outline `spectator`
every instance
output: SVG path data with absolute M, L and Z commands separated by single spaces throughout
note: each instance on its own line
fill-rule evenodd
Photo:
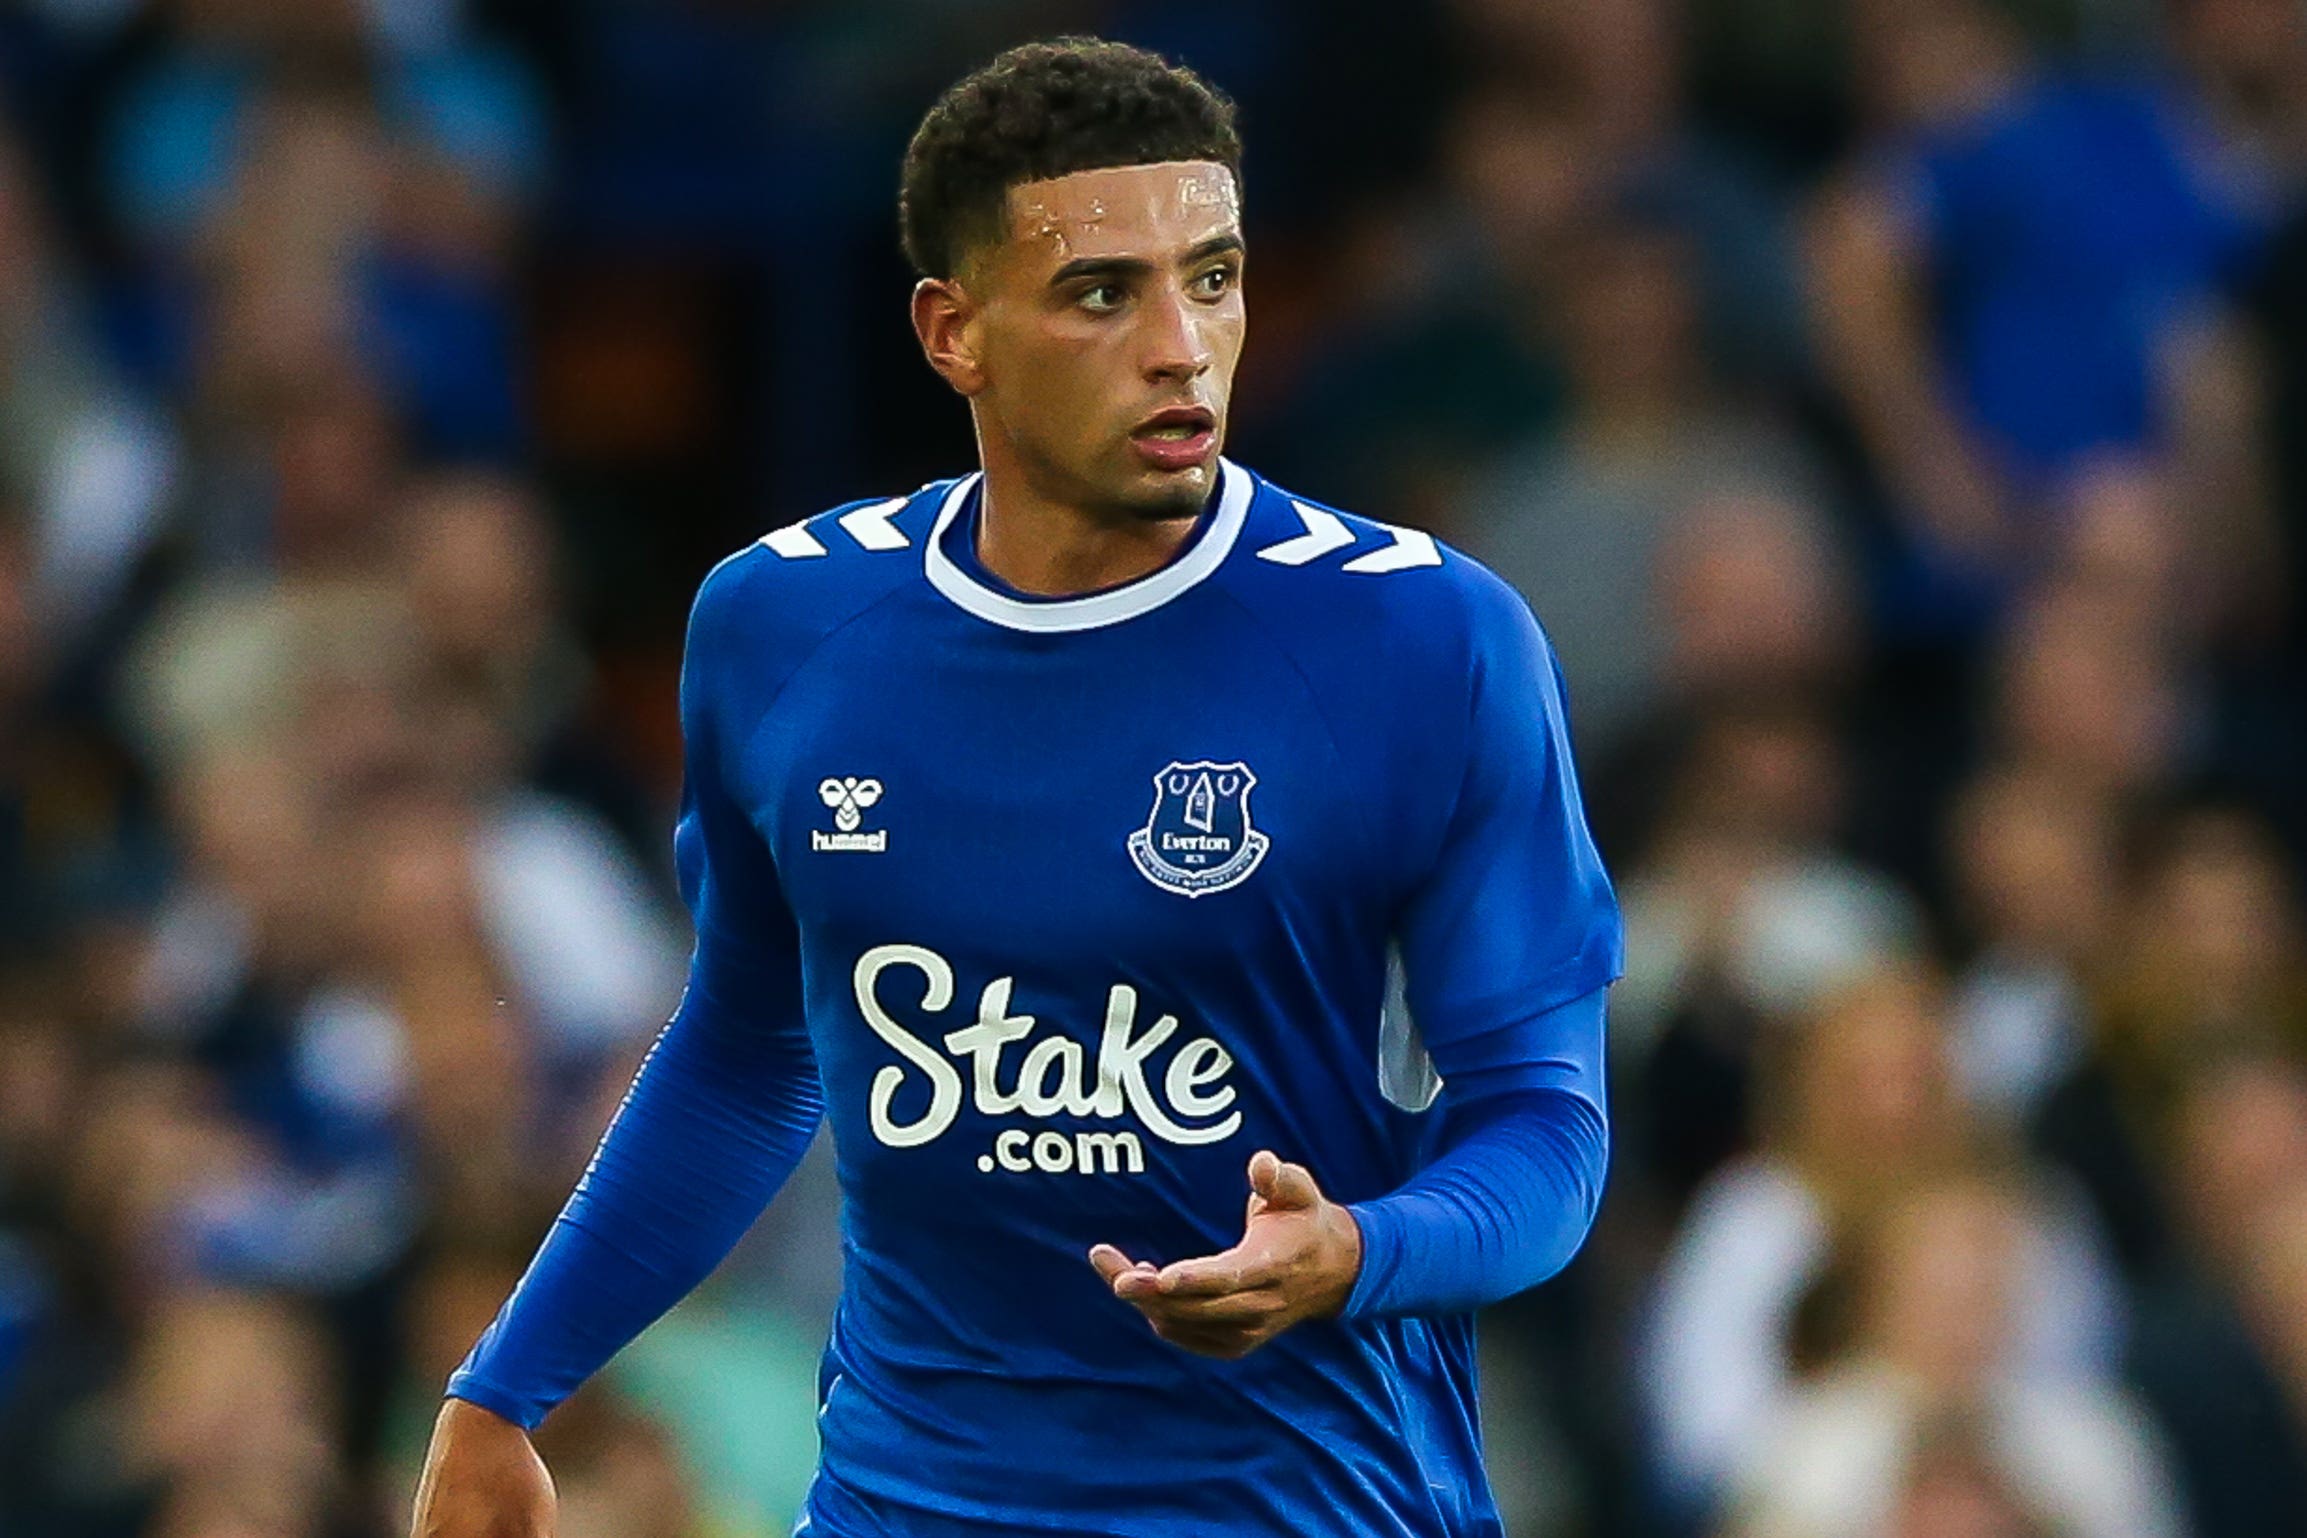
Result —
M 1964 1164 L 1975 1136 L 1954 1105 L 1937 994 L 1923 977 L 1892 971 L 1853 983 L 1785 1027 L 1759 1098 L 1767 1138 L 1758 1154 L 1726 1165 L 1702 1186 L 1661 1266 L 1637 1367 L 1654 1443 L 1660 1494 L 1671 1508 L 1689 1515 L 1708 1509 L 1764 1456 L 1774 1422 L 1791 1404 L 1802 1363 L 1803 1300 L 1826 1278 L 1840 1237 L 1859 1232 L 1910 1186 Z M 2006 1346 L 2018 1371 L 2050 1381 L 2094 1371 L 2113 1360 L 2120 1305 L 2087 1229 L 2066 1213 L 2050 1209 L 2011 1238 L 2017 1281 Z
M 1230 7 L 1221 21 L 1080 0 L 727 7 L 471 5 L 459 0 L 44 0 L 0 9 L 0 1533 L 9 1538 L 392 1538 L 439 1383 L 565 1190 L 679 984 L 668 831 L 680 784 L 674 686 L 686 596 L 713 558 L 823 503 L 960 467 L 967 436 L 904 326 L 887 180 L 923 93 L 1024 32 L 1109 29 L 1170 42 L 1239 97 L 1260 149 L 1248 186 L 1261 377 L 1244 376 L 1233 452 L 1289 487 L 1461 542 L 1530 595 L 1565 661 L 1584 788 L 1629 916 L 1629 975 L 1612 996 L 1614 1171 L 1596 1235 L 1570 1273 L 1485 1323 L 1486 1435 L 1515 1537 L 1683 1538 L 1728 1515 L 1750 1530 L 2079 1538 L 2120 1504 L 2146 1534 L 2171 1521 L 2151 1466 L 2074 1474 L 2155 1442 L 2105 1385 L 2116 1352 L 2161 1430 L 2196 1538 L 2253 1538 L 2307 1505 L 2299 1191 L 2307 1186 L 2307 712 L 2307 429 L 2303 25 L 2292 1 L 1478 0 Z M 824 1146 L 717 1284 L 553 1422 L 567 1531 L 668 1537 L 776 1527 L 809 1474 L 815 1357 L 841 1264 Z
M 45 625 L 69 644 L 81 643 L 108 611 L 162 524 L 178 468 L 177 448 L 166 419 L 133 394 L 97 345 L 86 303 L 56 245 L 35 184 L 7 126 L 0 122 L 0 486 L 24 498 L 34 598 Z
M 518 436 L 502 270 L 516 210 L 540 178 L 544 128 L 535 86 L 519 60 L 448 33 L 420 49 L 396 53 L 363 33 L 363 8 L 349 3 L 179 7 L 177 44 L 127 87 L 114 120 L 107 168 L 116 217 L 152 257 L 157 297 L 183 280 L 183 264 L 204 241 L 247 248 L 290 281 L 328 283 L 423 441 L 447 453 L 508 452 Z M 232 254 L 224 265 L 241 268 L 250 257 Z
M 2077 1066 L 2093 1031 L 2089 994 L 2113 929 L 2118 878 L 2116 818 L 2106 799 L 2075 790 L 2046 771 L 1999 768 L 1986 771 L 1966 789 L 1955 808 L 1950 836 L 1958 900 L 1973 943 L 1973 955 L 1953 989 L 1954 1060 L 1966 1099 L 1975 1109 L 2012 1127 L 2023 1125 L 2049 1091 Z
M 126 1464 L 151 1491 L 156 1532 L 198 1534 L 235 1528 L 285 1538 L 328 1538 L 343 1531 L 343 1471 L 337 1460 L 334 1399 L 327 1352 L 311 1321 L 292 1305 L 253 1296 L 192 1294 L 173 1299 L 148 1321 L 129 1383 Z
M 2183 1251 L 2146 1287 L 2130 1358 L 2130 1375 L 2167 1430 L 2196 1538 L 2242 1538 L 2265 1531 L 2269 1514 L 2307 1509 L 2307 1418 L 2297 1391 L 2296 1332 L 2286 1314 L 2298 1301 L 2285 1296 L 2281 1262 L 2302 1214 L 2298 1194 L 2307 1190 L 2307 1075 L 2294 1060 L 2245 1056 L 2204 1066 L 2189 1086 L 2176 1117 L 2170 1197 L 2183 1217 Z
M 2170 649 L 2159 637 L 2132 629 L 2129 614 L 2081 581 L 2047 583 L 2023 601 L 1998 651 L 1992 739 L 2004 755 L 2089 795 L 2136 799 L 2181 779 L 2184 746 L 2180 681 Z
M 1832 840 L 1850 765 L 1817 709 L 1783 701 L 1729 704 L 1694 718 L 1650 846 L 1624 879 L 1623 896 L 1630 938 L 1629 969 L 1614 998 L 1613 1033 L 1626 1141 L 1645 1153 L 1644 1167 L 1675 1204 L 1725 1157 L 1751 1142 L 1753 1058 L 1773 1019 L 1809 1009 L 1824 995 L 1896 958 L 1917 955 L 1922 941 L 1920 910 L 1896 882 L 1838 852 Z
M 2253 244 L 2256 215 L 2224 177 L 2195 105 L 2151 79 L 2086 77 L 2046 60 L 2030 43 L 2008 0 L 1936 0 L 1860 7 L 1861 74 L 1882 141 L 1830 187 L 1818 207 L 1812 268 L 1824 359 L 1901 519 L 1917 572 L 1966 573 L 1926 602 L 1938 612 L 1921 623 L 1966 624 L 1959 608 L 2008 596 L 2006 583 L 2042 541 L 2039 509 L 2090 456 L 2112 451 L 2166 452 L 2172 444 L 2171 400 L 2184 355 Z
M 1704 545 L 1728 560 L 1747 540 L 1776 541 L 1781 548 L 1748 561 L 1789 588 L 1816 585 L 1779 612 L 1790 627 L 1814 622 L 1833 637 L 1831 556 L 1813 507 L 1822 475 L 1781 426 L 1727 400 L 1703 354 L 1688 245 L 1672 227 L 1630 219 L 1602 222 L 1573 240 L 1559 280 L 1568 414 L 1550 433 L 1506 452 L 1473 486 L 1451 524 L 1468 548 L 1524 592 L 1580 685 L 1577 722 L 1582 750 L 1606 762 L 1661 711 L 1720 680 L 1688 677 L 1675 643 L 1709 618 L 1693 578 L 1705 559 L 1686 547 Z M 1732 579 L 1715 590 L 1744 599 L 1753 591 Z
M 2129 1272 L 2143 1281 L 2159 1274 L 2174 1262 L 2177 1220 L 2155 1168 L 2185 1090 L 2201 1067 L 2237 1053 L 2298 1054 L 2302 1037 L 2302 923 L 2275 850 L 2260 825 L 2232 812 L 2197 808 L 2164 821 L 2116 931 L 2119 962 L 2109 968 L 2093 1011 L 2094 1029 L 2088 1052 L 2042 1104 L 2032 1134 L 2038 1148 L 2073 1172 L 2089 1192 Z
M 2032 1218 L 2006 1179 L 1965 1176 L 1927 1182 L 1889 1207 L 1861 1265 L 1856 1348 L 1789 1399 L 1746 1475 L 1734 1533 L 1786 1538 L 1864 1538 L 1917 1520 L 1916 1498 L 1963 1507 L 1935 1485 L 1949 1477 L 1944 1441 L 1933 1447 L 1932 1426 L 1946 1416 L 1970 1420 L 1988 1479 L 1974 1482 L 1970 1499 L 2003 1504 L 2005 1520 L 2084 1538 L 2161 1538 L 2184 1531 L 2152 1437 L 2140 1414 L 2102 1381 L 2032 1373 L 2016 1339 L 2028 1288 L 2022 1257 Z
M 1886 1530 L 1890 1538 L 2058 1538 L 2060 1528 L 2038 1516 L 1996 1463 L 1985 1437 L 1964 1417 L 1932 1422 L 1920 1431 L 1908 1456 L 1905 1481 Z

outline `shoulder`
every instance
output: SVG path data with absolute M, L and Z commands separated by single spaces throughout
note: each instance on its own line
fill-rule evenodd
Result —
M 1311 629 L 1326 640 L 1382 649 L 1398 663 L 1420 657 L 1442 666 L 1461 667 L 1503 647 L 1544 646 L 1528 605 L 1516 590 L 1479 561 L 1425 531 L 1364 516 L 1291 492 L 1261 477 L 1231 570 L 1236 592 L 1253 608 L 1295 628 Z
M 895 590 L 922 578 L 922 548 L 946 501 L 965 481 L 954 479 L 929 483 L 909 495 L 852 501 L 769 532 L 721 560 L 702 581 L 691 613 L 688 642 L 692 668 L 725 650 L 744 655 L 758 668 L 795 667 L 819 642 L 870 609 Z

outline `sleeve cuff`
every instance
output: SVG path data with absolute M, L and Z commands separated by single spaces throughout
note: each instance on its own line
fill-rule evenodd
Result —
M 1348 1205 L 1347 1209 L 1357 1225 L 1361 1242 L 1360 1264 L 1355 1284 L 1338 1317 L 1351 1323 L 1379 1316 L 1401 1259 L 1402 1237 L 1400 1221 L 1382 1199 Z
M 469 1370 L 459 1369 L 449 1379 L 443 1396 L 471 1403 L 519 1426 L 526 1431 L 534 1432 L 552 1407 L 524 1399 L 484 1380 Z

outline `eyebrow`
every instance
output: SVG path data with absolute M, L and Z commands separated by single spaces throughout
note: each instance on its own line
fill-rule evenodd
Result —
M 1076 259 L 1061 266 L 1050 278 L 1050 286 L 1057 286 L 1088 277 L 1129 277 L 1142 276 L 1153 271 L 1155 264 L 1140 257 L 1086 257 Z M 1204 241 L 1186 252 L 1180 265 L 1192 266 L 1220 254 L 1243 252 L 1245 243 L 1239 234 L 1229 232 Z

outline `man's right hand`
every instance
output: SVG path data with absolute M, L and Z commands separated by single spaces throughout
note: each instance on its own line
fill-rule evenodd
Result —
M 462 1400 L 448 1399 L 437 1418 L 414 1503 L 412 1538 L 554 1538 L 556 1499 L 551 1477 L 524 1429 L 487 1410 Z

